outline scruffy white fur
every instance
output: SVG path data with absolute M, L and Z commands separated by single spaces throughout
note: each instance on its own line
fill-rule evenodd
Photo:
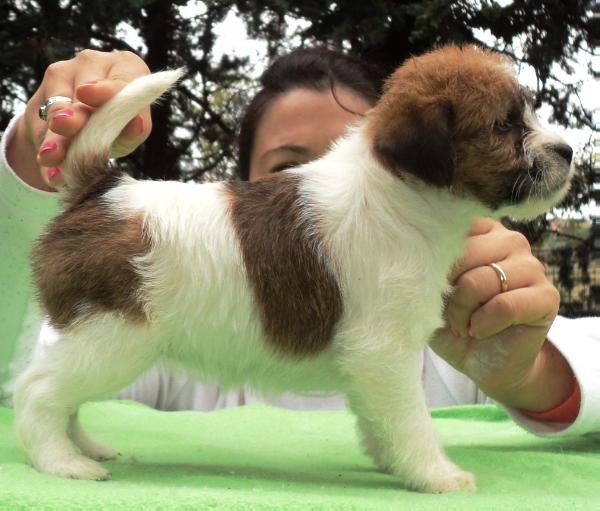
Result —
M 142 291 L 151 322 L 137 325 L 113 314 L 93 315 L 61 333 L 60 339 L 26 370 L 18 382 L 15 398 L 17 434 L 31 462 L 41 472 L 82 479 L 107 479 L 110 473 L 95 460 L 115 458 L 116 452 L 87 438 L 77 422 L 77 410 L 83 402 L 120 390 L 158 360 L 173 362 L 206 379 L 214 379 L 228 389 L 247 385 L 264 392 L 328 390 L 347 394 L 349 407 L 356 415 L 364 445 L 379 467 L 395 475 L 402 485 L 431 493 L 474 488 L 474 476 L 455 465 L 443 453 L 425 403 L 420 371 L 420 354 L 436 328 L 442 326 L 442 295 L 450 289 L 445 276 L 461 252 L 472 220 L 491 213 L 478 202 L 457 199 L 449 192 L 428 186 L 415 178 L 399 179 L 373 159 L 361 125 L 351 130 L 325 157 L 293 171 L 303 176 L 300 192 L 304 202 L 320 213 L 324 248 L 329 253 L 342 292 L 344 312 L 331 347 L 318 355 L 297 360 L 274 355 L 262 338 L 237 241 L 231 222 L 223 183 L 138 182 L 126 176 L 104 199 L 117 217 L 142 214 L 153 243 L 150 253 L 136 261 L 144 283 Z M 111 142 L 122 127 L 144 105 L 151 102 L 178 77 L 176 73 L 163 73 L 141 79 L 93 116 L 71 150 L 64 178 L 77 180 L 69 171 L 84 154 L 96 151 L 98 135 Z M 542 199 L 528 215 L 538 214 L 555 202 L 557 196 Z

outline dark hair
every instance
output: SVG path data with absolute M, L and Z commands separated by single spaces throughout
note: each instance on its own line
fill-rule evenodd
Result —
M 383 73 L 378 68 L 355 57 L 336 50 L 323 47 L 303 48 L 295 50 L 274 60 L 260 78 L 261 89 L 254 97 L 246 109 L 241 121 L 238 139 L 238 155 L 239 163 L 238 174 L 241 179 L 248 180 L 250 169 L 250 161 L 257 126 L 267 106 L 280 95 L 296 88 L 306 88 L 321 91 L 330 89 L 336 99 L 334 85 L 340 85 L 356 93 L 369 102 L 374 104 L 378 99 L 383 79 Z

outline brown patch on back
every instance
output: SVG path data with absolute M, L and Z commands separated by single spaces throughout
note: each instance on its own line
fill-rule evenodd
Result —
M 254 182 L 233 182 L 225 184 L 231 204 L 230 212 L 234 228 L 238 238 L 246 271 L 255 299 L 265 337 L 275 350 L 282 353 L 297 356 L 314 355 L 326 348 L 333 338 L 336 325 L 342 314 L 343 307 L 341 293 L 336 279 L 328 265 L 327 255 L 320 243 L 317 225 L 305 216 L 307 211 L 302 208 L 298 194 L 299 176 L 282 173 Z
M 37 241 L 33 250 L 33 274 L 39 300 L 50 318 L 51 324 L 57 328 L 65 328 L 88 312 L 102 311 L 119 313 L 134 321 L 140 321 L 146 319 L 139 294 L 140 279 L 132 264 L 132 258 L 145 254 L 149 249 L 149 240 L 144 232 L 142 217 L 119 219 L 111 215 L 101 200 L 102 195 L 118 183 L 119 173 L 112 169 L 99 169 L 95 179 L 83 190 L 68 197 L 68 208 L 48 225 L 45 232 Z

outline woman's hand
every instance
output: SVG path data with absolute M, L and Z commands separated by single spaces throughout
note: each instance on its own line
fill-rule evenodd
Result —
M 19 120 L 13 137 L 7 148 L 8 163 L 25 182 L 39 189 L 49 190 L 60 184 L 61 176 L 57 169 L 63 161 L 71 141 L 88 119 L 93 109 L 103 104 L 135 78 L 150 72 L 143 60 L 132 52 L 102 52 L 91 50 L 83 50 L 70 60 L 57 62 L 47 68 L 41 85 L 27 104 L 25 114 Z M 151 130 L 150 108 L 146 106 L 124 129 L 112 148 L 111 154 L 116 157 L 129 154 L 147 138 Z M 40 120 L 38 113 L 39 107 L 51 96 L 65 96 L 73 99 L 73 103 L 58 102 L 51 105 L 48 110 L 47 122 Z
M 446 309 L 447 328 L 437 330 L 431 345 L 435 352 L 458 370 L 468 376 L 490 397 L 505 404 L 533 411 L 546 411 L 566 400 L 573 388 L 573 376 L 569 365 L 560 354 L 546 339 L 547 333 L 558 312 L 560 296 L 558 292 L 546 277 L 543 265 L 533 256 L 527 239 L 519 233 L 508 230 L 498 222 L 490 219 L 479 219 L 472 226 L 464 256 L 454 268 L 448 279 L 455 285 L 453 293 L 448 297 Z M 508 289 L 502 293 L 499 277 L 489 263 L 497 263 L 507 276 Z

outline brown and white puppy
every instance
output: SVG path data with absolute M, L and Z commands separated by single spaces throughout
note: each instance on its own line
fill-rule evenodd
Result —
M 471 222 L 481 216 L 533 217 L 559 202 L 569 186 L 571 150 L 561 139 L 538 126 L 528 92 L 518 84 L 506 58 L 477 48 L 448 46 L 408 61 L 393 74 L 378 105 L 320 160 L 260 181 L 202 184 L 135 180 L 106 165 L 109 145 L 129 119 L 176 81 L 178 72 L 158 73 L 133 82 L 93 116 L 71 147 L 64 168 L 66 209 L 47 228 L 34 250 L 34 272 L 41 303 L 60 335 L 18 379 L 15 397 L 17 434 L 32 464 L 43 472 L 83 479 L 107 479 L 110 473 L 96 461 L 115 457 L 115 451 L 88 438 L 76 420 L 80 404 L 121 389 L 157 361 L 174 363 L 229 389 L 249 385 L 264 392 L 325 390 L 343 392 L 357 418 L 365 449 L 381 469 L 391 472 L 403 486 L 432 493 L 474 488 L 474 477 L 449 461 L 442 451 L 426 407 L 421 382 L 420 355 L 435 329 L 442 325 L 442 295 L 450 289 L 445 276 L 462 251 Z

